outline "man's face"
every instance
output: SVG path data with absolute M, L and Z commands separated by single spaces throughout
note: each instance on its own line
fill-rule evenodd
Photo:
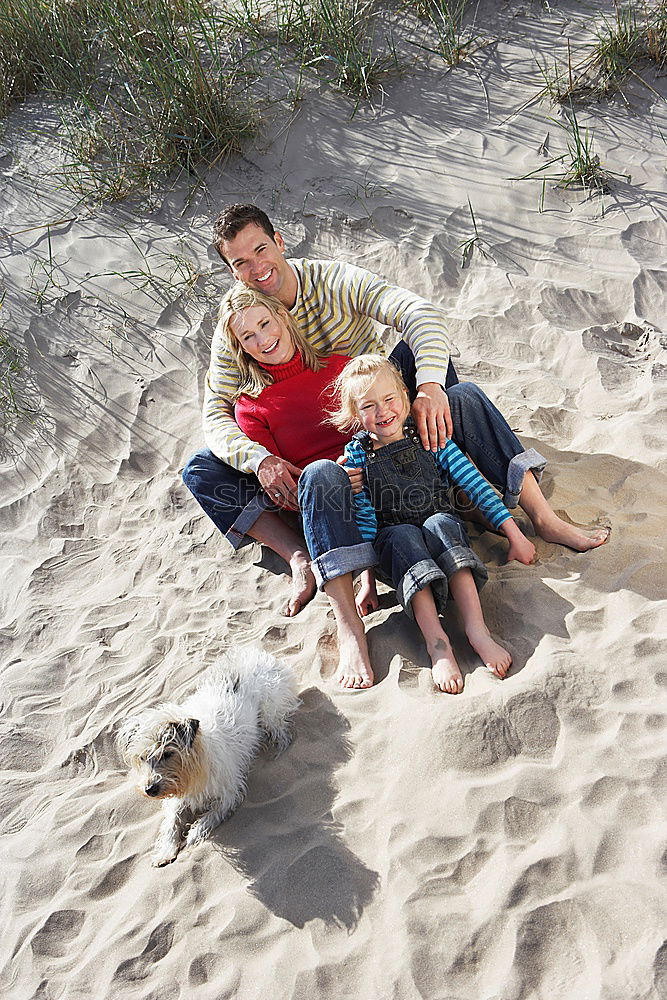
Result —
M 248 223 L 234 238 L 222 242 L 221 249 L 229 265 L 233 276 L 248 286 L 270 296 L 278 297 L 292 273 L 284 257 L 285 247 L 284 241 L 279 233 L 275 232 L 275 240 L 268 236 L 260 226 L 255 223 Z

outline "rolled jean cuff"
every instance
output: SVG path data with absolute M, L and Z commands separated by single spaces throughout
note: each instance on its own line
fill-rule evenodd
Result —
M 268 510 L 273 511 L 278 509 L 264 492 L 256 495 L 244 508 L 224 535 L 235 551 L 252 539 L 247 536 L 248 530 L 254 525 L 263 512 Z
M 507 508 L 517 507 L 527 471 L 532 471 L 539 484 L 546 464 L 546 459 L 533 447 L 514 456 L 509 463 L 507 473 L 507 480 L 504 501 Z
M 411 603 L 416 594 L 430 584 L 439 611 L 444 611 L 448 593 L 447 576 L 439 566 L 431 559 L 425 559 L 416 563 L 407 570 L 396 588 L 397 596 L 404 610 L 409 617 L 414 619 Z
M 484 565 L 475 553 L 469 547 L 461 545 L 450 548 L 438 556 L 438 564 L 445 573 L 448 581 L 459 569 L 467 568 L 471 570 L 477 590 L 481 590 L 488 579 L 488 573 Z
M 373 545 L 369 541 L 349 546 L 344 546 L 329 550 L 311 560 L 311 567 L 319 590 L 323 589 L 324 585 L 332 580 L 349 573 L 369 568 L 376 564 L 377 558 Z

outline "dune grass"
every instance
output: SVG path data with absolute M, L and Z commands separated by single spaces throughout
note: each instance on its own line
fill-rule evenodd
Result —
M 565 105 L 572 102 L 607 97 L 617 92 L 631 75 L 646 85 L 635 69 L 643 63 L 654 63 L 661 69 L 667 61 L 667 0 L 661 0 L 657 4 L 641 3 L 617 3 L 613 19 L 605 19 L 595 32 L 596 40 L 588 54 L 577 66 L 573 68 L 569 42 L 566 65 L 554 60 L 553 65 L 542 64 L 539 68 L 545 83 L 544 92 L 556 103 Z
M 581 125 L 571 102 L 564 121 L 550 118 L 551 122 L 565 132 L 566 152 L 551 158 L 537 169 L 519 177 L 510 178 L 514 180 L 539 180 L 542 184 L 540 212 L 543 208 L 547 181 L 554 181 L 556 186 L 562 189 L 579 188 L 587 195 L 603 195 L 609 188 L 609 181 L 613 174 L 602 166 L 601 160 L 594 147 L 594 133 Z M 551 174 L 545 172 L 559 165 Z
M 458 246 L 459 251 L 461 255 L 461 268 L 465 269 L 469 264 L 475 249 L 479 252 L 482 257 L 488 260 L 494 260 L 492 255 L 486 248 L 489 244 L 482 236 L 479 230 L 472 204 L 468 196 L 468 206 L 472 227 L 472 231 L 471 235 L 461 241 Z
M 0 328 L 0 433 L 4 436 L 0 447 L 0 458 L 6 457 L 8 439 L 3 439 L 20 421 L 26 418 L 33 420 L 43 413 L 40 394 L 34 382 L 34 376 L 28 364 L 27 352 L 13 343 L 5 331 Z
M 473 33 L 473 27 L 468 23 L 467 14 L 471 5 L 470 0 L 407 0 L 406 5 L 416 13 L 418 17 L 430 23 L 435 32 L 436 38 L 435 46 L 423 44 L 419 46 L 441 56 L 448 66 L 457 66 L 472 54 L 479 44 L 479 37 Z
M 200 160 L 210 162 L 240 148 L 256 126 L 256 114 L 243 98 L 240 76 L 214 5 L 205 0 L 4 0 L 0 13 L 0 70 L 4 81 L 0 109 L 6 111 L 10 103 L 40 89 L 67 100 L 62 120 L 67 152 L 65 179 L 84 193 L 95 192 L 105 198 L 121 197 L 138 187 L 145 187 L 175 167 L 189 169 Z
M 397 68 L 397 61 L 390 33 L 379 29 L 380 11 L 374 0 L 240 0 L 239 4 L 229 5 L 221 16 L 227 25 L 249 44 L 246 55 L 268 54 L 277 70 L 283 69 L 286 59 L 291 61 L 299 79 L 305 70 L 355 96 L 357 100 L 370 99 L 388 73 Z
M 91 3 L 87 0 L 31 0 L 4 0 L 0 6 L 0 113 L 5 114 L 11 103 L 41 89 L 46 89 L 61 93 L 74 93 L 80 88 L 90 68 L 88 63 L 89 47 L 86 30 L 90 20 Z

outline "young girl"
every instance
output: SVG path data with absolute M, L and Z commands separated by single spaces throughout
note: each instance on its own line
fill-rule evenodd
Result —
M 511 662 L 510 653 L 492 639 L 483 617 L 478 591 L 487 578 L 486 570 L 470 547 L 464 525 L 453 510 L 448 489 L 458 485 L 510 542 L 507 559 L 530 564 L 536 552 L 491 488 L 452 441 L 434 454 L 424 449 L 411 419 L 408 394 L 398 369 L 379 355 L 363 355 L 349 362 L 334 383 L 340 404 L 331 421 L 341 431 L 357 427 L 363 428 L 345 448 L 346 466 L 364 468 L 366 485 L 355 497 L 356 520 L 363 538 L 373 542 L 382 574 L 390 579 L 406 612 L 417 621 L 426 643 L 435 684 L 442 692 L 457 693 L 463 689 L 463 677 L 439 618 L 449 592 L 460 611 L 468 641 L 487 667 L 500 678 L 505 678 Z

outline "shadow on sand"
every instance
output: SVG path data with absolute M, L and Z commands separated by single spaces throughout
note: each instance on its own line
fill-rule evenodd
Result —
M 379 887 L 379 876 L 355 856 L 344 843 L 340 826 L 332 819 L 332 809 L 338 793 L 333 774 L 352 756 L 353 748 L 348 738 L 349 724 L 326 695 L 314 687 L 301 693 L 302 705 L 295 720 L 295 741 L 278 759 L 265 758 L 253 769 L 248 786 L 248 795 L 241 809 L 219 829 L 213 840 L 227 860 L 249 881 L 249 891 L 272 912 L 300 928 L 315 919 L 352 931 Z

